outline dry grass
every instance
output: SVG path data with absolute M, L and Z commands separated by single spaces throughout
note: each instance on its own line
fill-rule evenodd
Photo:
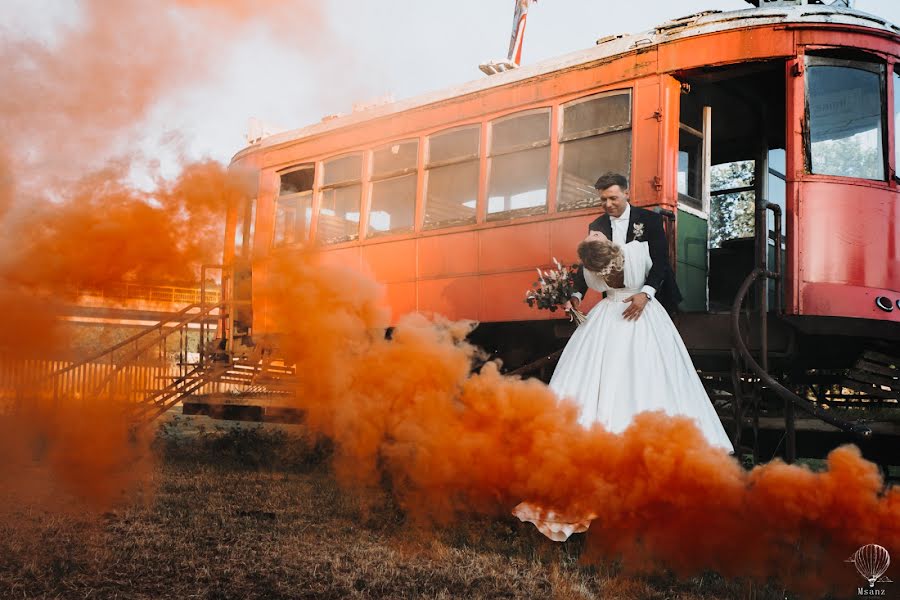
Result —
M 386 496 L 380 509 L 369 510 L 337 487 L 328 470 L 328 445 L 305 442 L 297 428 L 196 428 L 204 419 L 181 419 L 163 429 L 156 446 L 161 459 L 147 490 L 116 509 L 97 516 L 72 505 L 68 511 L 51 511 L 26 504 L 5 511 L 0 520 L 0 598 L 311 598 L 503 598 L 716 599 L 781 600 L 786 597 L 780 589 L 754 587 L 746 582 L 726 581 L 712 573 L 680 583 L 668 574 L 641 577 L 623 574 L 616 564 L 580 565 L 582 538 L 556 545 L 512 517 L 501 520 L 477 519 L 432 531 L 411 528 Z

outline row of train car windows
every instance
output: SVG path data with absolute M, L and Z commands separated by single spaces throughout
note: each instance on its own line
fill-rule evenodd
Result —
M 358 240 L 364 184 L 369 188 L 366 238 L 414 231 L 418 176 L 419 138 L 391 143 L 371 150 L 368 181 L 363 180 L 363 153 L 333 158 L 317 164 L 302 165 L 280 173 L 281 183 L 277 201 L 274 244 L 281 247 L 305 241 L 312 225 L 314 194 L 318 194 L 316 242 L 329 244 Z M 631 159 L 631 90 L 619 90 L 578 99 L 561 107 L 562 120 L 558 128 L 559 157 L 557 210 L 566 211 L 596 206 L 599 200 L 592 185 L 602 170 L 629 174 Z M 546 213 L 551 157 L 551 108 L 544 108 L 508 115 L 489 122 L 489 139 L 487 155 L 488 185 L 485 212 L 488 222 Z M 481 160 L 481 124 L 475 124 L 437 132 L 425 138 L 423 227 L 426 231 L 475 223 Z

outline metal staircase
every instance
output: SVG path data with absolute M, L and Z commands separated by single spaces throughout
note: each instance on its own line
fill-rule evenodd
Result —
M 124 406 L 137 423 L 148 423 L 189 397 L 198 394 L 290 392 L 294 369 L 274 361 L 255 348 L 244 354 L 223 351 L 220 347 L 222 340 L 211 339 L 216 330 L 208 325 L 214 322 L 227 323 L 229 305 L 201 303 L 193 304 L 126 339 L 83 360 L 56 370 L 42 378 L 37 387 L 41 394 L 57 402 L 72 398 L 88 401 L 105 398 L 114 404 Z

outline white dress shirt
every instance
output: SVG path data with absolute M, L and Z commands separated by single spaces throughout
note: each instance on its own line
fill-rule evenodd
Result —
M 620 217 L 616 218 L 610 216 L 613 243 L 620 246 L 625 246 L 627 237 L 631 210 L 630 203 L 626 203 L 626 208 Z M 651 301 L 655 298 L 656 289 L 648 285 L 644 285 L 641 290 L 649 296 Z
M 617 218 L 610 216 L 613 243 L 620 247 L 626 244 L 628 225 L 629 222 L 631 209 L 630 204 L 626 204 L 626 208 L 621 216 Z

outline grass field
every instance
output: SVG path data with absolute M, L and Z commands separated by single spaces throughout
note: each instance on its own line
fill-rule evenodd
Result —
M 208 419 L 179 417 L 163 426 L 155 442 L 156 460 L 144 487 L 119 506 L 98 514 L 60 496 L 51 511 L 45 503 L 13 502 L 10 490 L 5 491 L 0 533 L 0 598 L 276 598 L 485 598 L 740 599 L 765 600 L 792 597 L 777 586 L 725 580 L 711 572 L 683 582 L 664 572 L 640 576 L 623 572 L 616 563 L 587 564 L 581 558 L 584 535 L 561 545 L 544 539 L 534 528 L 511 517 L 496 519 L 478 518 L 439 528 L 414 527 L 384 494 L 374 510 L 338 487 L 330 472 L 328 445 L 305 439 L 302 428 L 227 424 L 217 426 Z

